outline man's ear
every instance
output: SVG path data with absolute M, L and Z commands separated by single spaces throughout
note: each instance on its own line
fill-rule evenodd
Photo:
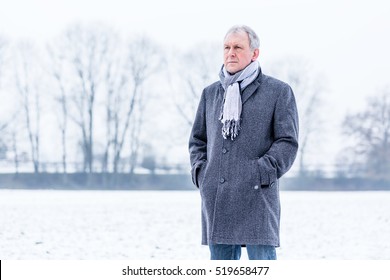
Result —
M 259 56 L 259 49 L 255 49 L 253 52 L 252 61 L 255 61 Z

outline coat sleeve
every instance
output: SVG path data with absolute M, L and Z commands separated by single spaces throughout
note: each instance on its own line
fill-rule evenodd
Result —
M 263 186 L 273 185 L 273 183 L 288 171 L 291 167 L 296 157 L 298 146 L 298 132 L 299 128 L 298 115 L 296 104 L 293 92 L 291 88 L 288 86 L 279 95 L 275 105 L 273 130 L 274 137 L 274 141 L 268 151 L 263 156 L 258 159 L 258 164 L 260 172 L 261 184 Z
M 207 160 L 207 142 L 206 119 L 206 108 L 205 91 L 203 91 L 198 107 L 197 111 L 191 132 L 189 140 L 189 148 L 191 167 L 191 172 L 192 182 L 199 188 L 198 178 L 198 174 L 202 166 Z

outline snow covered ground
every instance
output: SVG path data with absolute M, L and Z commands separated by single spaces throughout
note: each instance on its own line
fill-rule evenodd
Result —
M 209 259 L 208 247 L 200 245 L 200 198 L 197 191 L 69 191 L 47 190 L 0 190 L 0 259 L 103 259 L 108 260 L 131 259 L 137 260 L 150 259 L 183 259 Z M 363 259 L 390 259 L 390 192 L 282 192 L 281 248 L 277 248 L 278 258 L 291 260 L 318 259 Z M 242 259 L 246 259 L 245 250 Z

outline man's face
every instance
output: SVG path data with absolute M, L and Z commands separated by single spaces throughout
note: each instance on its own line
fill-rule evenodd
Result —
M 227 71 L 231 74 L 238 72 L 248 66 L 252 61 L 256 60 L 259 54 L 259 49 L 251 50 L 250 46 L 248 34 L 245 32 L 239 32 L 237 33 L 231 33 L 226 36 L 224 43 L 224 65 Z

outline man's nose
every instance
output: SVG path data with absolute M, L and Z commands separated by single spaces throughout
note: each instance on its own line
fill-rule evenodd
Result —
M 231 48 L 228 53 L 229 58 L 230 57 L 234 57 L 236 54 L 235 50 L 232 48 Z

